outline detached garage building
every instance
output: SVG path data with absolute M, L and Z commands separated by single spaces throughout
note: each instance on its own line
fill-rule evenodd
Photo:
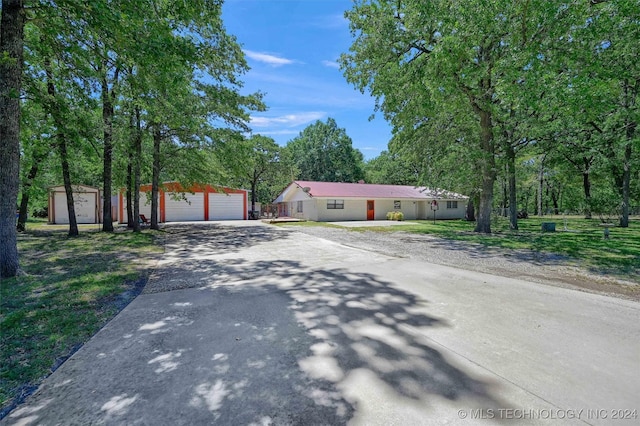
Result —
M 94 187 L 82 185 L 73 185 L 72 187 L 76 220 L 77 224 L 94 224 L 101 223 L 101 201 L 100 190 Z M 54 186 L 49 188 L 48 209 L 48 222 L 51 224 L 69 224 L 69 216 L 68 212 L 65 188 L 62 186 Z
M 388 212 L 402 212 L 405 219 L 411 220 L 420 219 L 439 219 L 463 219 L 465 215 L 468 197 L 448 191 L 423 187 L 356 183 L 344 183 L 301 181 L 294 181 L 275 199 L 280 217 L 286 216 L 321 222 L 340 221 L 386 220 Z
M 247 191 L 243 190 L 224 187 L 213 187 L 209 185 L 195 185 L 186 189 L 176 182 L 169 182 L 161 185 L 158 194 L 159 222 L 203 221 L 226 220 L 247 220 Z M 140 213 L 150 219 L 151 215 L 151 185 L 141 185 L 140 190 L 140 204 L 139 209 Z M 127 223 L 127 209 L 125 192 L 121 190 L 119 202 L 119 223 Z

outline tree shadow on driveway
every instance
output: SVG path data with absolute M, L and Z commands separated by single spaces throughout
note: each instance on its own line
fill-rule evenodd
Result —
M 159 266 L 154 275 L 156 282 L 182 276 L 183 289 L 164 292 L 159 284 L 157 293 L 142 295 L 55 373 L 27 403 L 4 420 L 40 423 L 167 424 L 346 424 L 373 402 L 362 399 L 367 386 L 384 388 L 383 398 L 420 405 L 426 413 L 442 399 L 488 409 L 508 406 L 497 398 L 494 384 L 474 378 L 447 358 L 423 335 L 428 328 L 449 326 L 445 320 L 428 315 L 428 302 L 371 274 L 335 269 L 311 268 L 293 260 L 251 261 L 240 259 L 186 261 Z
M 167 251 L 171 253 L 172 259 L 191 258 L 195 255 L 210 255 L 233 252 L 261 243 L 273 241 L 286 235 L 289 231 L 267 226 L 226 226 L 214 223 L 190 223 L 188 224 L 168 224 L 163 226 L 164 236 L 164 243 Z

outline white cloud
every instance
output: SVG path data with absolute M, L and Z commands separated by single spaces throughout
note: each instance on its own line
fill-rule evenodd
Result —
M 257 61 L 265 63 L 275 67 L 292 64 L 296 61 L 289 59 L 269 54 L 251 51 L 252 50 L 243 50 L 246 56 Z
M 288 114 L 274 117 L 252 116 L 250 122 L 252 126 L 259 127 L 266 127 L 277 126 L 294 127 L 315 121 L 322 118 L 327 114 L 324 112 L 302 112 L 304 113 Z
M 340 67 L 340 65 L 336 62 L 335 61 L 323 60 L 322 63 L 324 66 L 332 68 L 339 69 Z

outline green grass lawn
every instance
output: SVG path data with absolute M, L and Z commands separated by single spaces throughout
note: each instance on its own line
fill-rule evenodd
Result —
M 0 366 L 0 410 L 11 405 L 13 401 L 31 390 L 65 359 L 99 330 L 137 294 L 146 280 L 148 268 L 145 260 L 151 253 L 163 251 L 154 241 L 154 232 L 116 232 L 111 234 L 96 232 L 98 225 L 81 226 L 79 238 L 67 238 L 67 227 L 47 227 L 40 221 L 28 222 L 28 232 L 19 234 L 18 241 L 21 268 L 27 274 L 15 278 L 2 280 L 0 287 L 0 351 L 2 362 Z
M 345 228 L 351 231 L 402 232 L 429 234 L 448 239 L 472 242 L 488 247 L 494 247 L 504 249 L 525 249 L 562 255 L 571 257 L 577 265 L 601 273 L 610 274 L 640 282 L 640 220 L 636 218 L 631 219 L 629 228 L 610 227 L 610 239 L 604 239 L 603 230 L 598 219 L 589 220 L 578 217 L 549 216 L 542 218 L 531 218 L 518 221 L 519 229 L 515 231 L 510 231 L 508 218 L 497 217 L 492 220 L 492 235 L 473 233 L 475 223 L 461 220 L 441 221 L 409 221 L 413 224 L 387 227 L 369 227 Z M 329 223 L 302 222 L 282 224 L 282 226 L 336 226 Z M 541 222 L 556 222 L 556 232 L 541 232 Z

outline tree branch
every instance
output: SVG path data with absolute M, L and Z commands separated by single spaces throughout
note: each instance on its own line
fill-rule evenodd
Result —
M 590 124 L 598 133 L 602 134 L 603 132 L 603 130 L 593 121 L 591 121 L 587 124 Z

